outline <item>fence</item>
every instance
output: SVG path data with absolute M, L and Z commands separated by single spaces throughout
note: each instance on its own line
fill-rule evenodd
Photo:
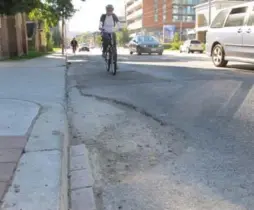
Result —
M 25 19 L 24 15 L 20 14 L 18 14 L 14 16 L 0 16 L 0 59 L 9 58 L 7 57 L 14 56 L 20 56 L 27 52 L 26 27 Z

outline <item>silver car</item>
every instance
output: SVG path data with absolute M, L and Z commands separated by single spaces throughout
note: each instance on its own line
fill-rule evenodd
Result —
M 181 44 L 179 51 L 180 49 L 180 53 L 184 52 L 191 53 L 197 52 L 202 53 L 203 53 L 203 49 L 202 44 L 199 40 L 188 40 L 184 42 L 182 46 Z
M 207 32 L 206 37 L 206 53 L 213 58 L 212 59 L 215 66 L 220 67 L 225 67 L 229 61 L 235 61 L 249 63 L 254 63 L 254 2 L 252 2 L 239 5 L 225 9 L 221 10 L 214 19 L 211 24 Z

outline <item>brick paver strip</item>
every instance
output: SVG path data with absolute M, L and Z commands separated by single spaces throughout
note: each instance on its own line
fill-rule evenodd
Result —
M 6 182 L 0 182 L 0 205 L 2 200 L 2 199 L 5 193 L 8 186 L 8 183 Z
M 17 164 L 15 163 L 0 163 L 0 182 L 9 182 L 11 179 Z
M 0 136 L 0 149 L 15 149 L 22 148 L 22 150 L 25 146 L 27 142 L 27 136 Z
M 19 159 L 22 153 L 23 149 L 0 149 L 0 163 L 13 162 L 18 162 Z
M 27 136 L 0 136 L 0 204 L 2 200 L 4 195 L 7 190 L 9 185 L 10 185 L 16 168 L 19 160 L 21 156 L 27 141 Z

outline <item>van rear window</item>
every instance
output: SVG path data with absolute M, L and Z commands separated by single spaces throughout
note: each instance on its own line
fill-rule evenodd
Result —
M 236 8 L 232 9 L 229 15 L 225 24 L 225 27 L 236 27 L 243 26 L 246 12 L 248 8 L 249 7 L 239 7 L 241 8 Z
M 222 28 L 224 24 L 226 18 L 229 11 L 230 10 L 226 9 L 221 11 L 217 14 L 217 15 L 212 22 L 211 27 L 212 28 Z
M 201 42 L 197 40 L 191 40 L 191 44 L 201 44 Z

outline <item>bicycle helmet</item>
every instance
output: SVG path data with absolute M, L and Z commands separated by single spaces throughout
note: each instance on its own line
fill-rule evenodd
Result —
M 113 5 L 110 4 L 106 6 L 106 9 L 110 9 L 114 10 L 114 9 Z

